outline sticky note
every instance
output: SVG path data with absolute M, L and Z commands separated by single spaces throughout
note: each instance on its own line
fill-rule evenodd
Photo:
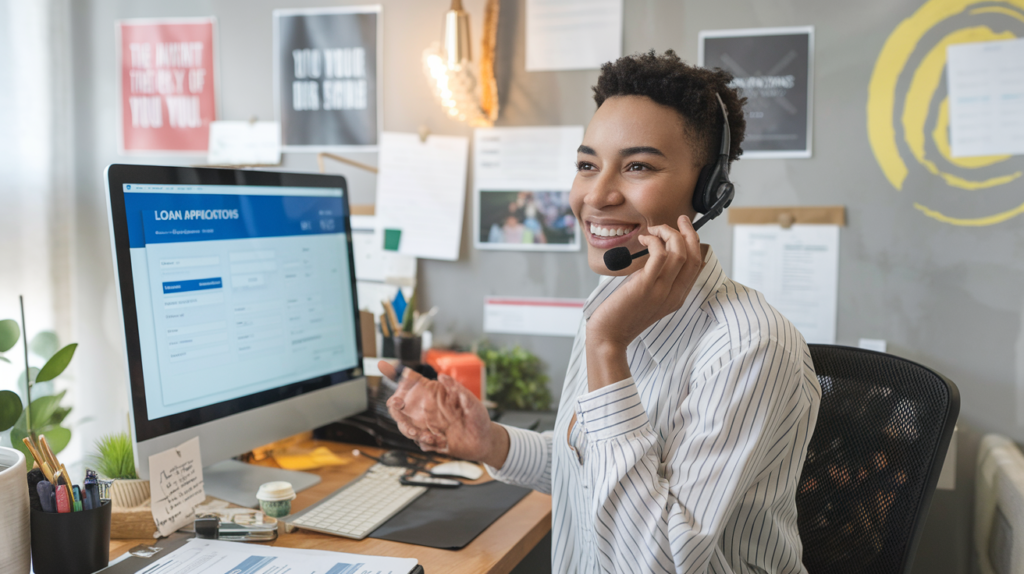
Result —
M 398 251 L 401 238 L 401 229 L 384 229 L 384 249 L 390 251 Z

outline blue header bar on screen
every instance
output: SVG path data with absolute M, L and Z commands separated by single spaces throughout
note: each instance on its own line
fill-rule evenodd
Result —
M 154 243 L 171 243 L 339 233 L 345 232 L 345 203 L 339 191 L 337 196 L 259 195 L 248 195 L 197 193 L 146 193 L 133 191 L 125 194 L 125 202 L 130 248 L 141 248 Z M 306 190 L 317 191 L 315 187 Z

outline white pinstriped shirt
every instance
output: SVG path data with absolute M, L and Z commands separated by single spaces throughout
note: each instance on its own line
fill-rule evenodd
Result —
M 714 253 L 708 249 L 705 266 L 681 309 L 657 321 L 628 346 L 627 354 L 631 378 L 588 393 L 584 324 L 596 308 L 628 278 L 618 277 L 602 282 L 587 301 L 567 372 L 554 432 L 539 433 L 508 427 L 511 445 L 502 470 L 488 469 L 496 479 L 553 494 L 552 556 L 554 572 L 804 573 L 795 502 L 796 489 L 822 395 L 805 342 L 794 326 L 766 302 L 761 294 L 727 279 Z M 578 420 L 567 440 L 568 426 L 575 411 Z

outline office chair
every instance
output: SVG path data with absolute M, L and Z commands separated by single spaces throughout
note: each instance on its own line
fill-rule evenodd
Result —
M 911 565 L 959 411 L 959 389 L 943 376 L 913 362 L 883 353 L 831 345 L 808 345 L 822 391 L 820 410 L 797 491 L 798 525 L 804 548 L 803 561 L 810 574 L 909 574 Z

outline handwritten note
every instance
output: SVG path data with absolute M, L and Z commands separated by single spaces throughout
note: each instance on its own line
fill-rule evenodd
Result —
M 167 536 L 194 520 L 194 508 L 205 500 L 199 440 L 196 436 L 179 446 L 149 457 L 152 500 L 151 503 L 154 520 L 161 536 Z

